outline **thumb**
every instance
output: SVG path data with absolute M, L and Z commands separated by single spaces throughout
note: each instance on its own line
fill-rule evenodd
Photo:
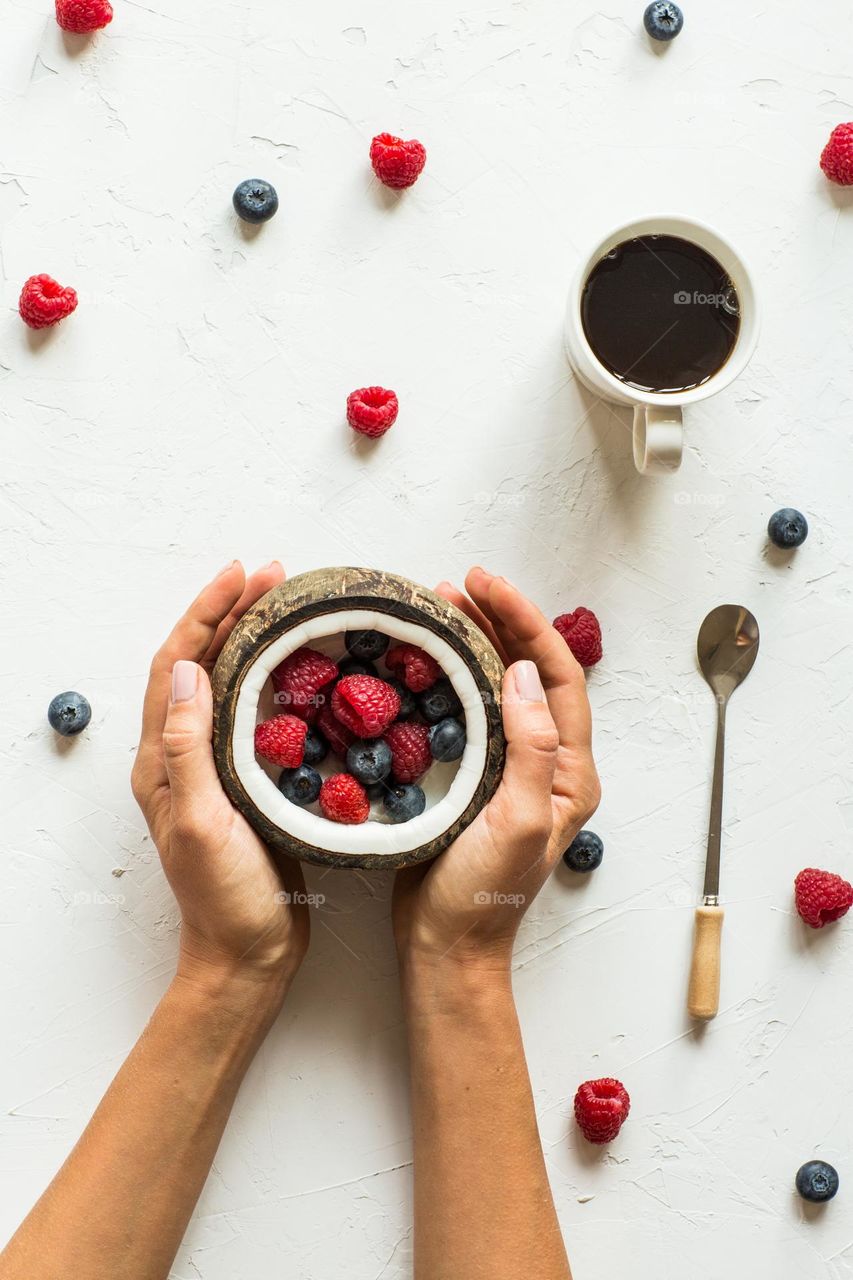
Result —
M 559 735 L 549 708 L 536 664 L 526 660 L 511 665 L 504 678 L 502 697 L 503 724 L 508 744 L 503 778 L 496 798 L 506 813 L 512 829 L 521 836 L 549 838 L 552 826 L 551 794 L 559 743 Z
M 220 785 L 214 762 L 211 743 L 212 733 L 212 696 L 209 680 L 203 668 L 191 661 L 178 660 L 172 670 L 171 695 L 163 733 L 163 749 L 174 809 L 183 810 L 186 817 L 193 810 L 206 809 L 209 813 L 211 788 L 220 791 Z

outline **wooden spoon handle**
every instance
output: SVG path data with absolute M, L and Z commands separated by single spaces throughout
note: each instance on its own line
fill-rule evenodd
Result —
M 719 1008 L 721 939 L 724 911 L 720 906 L 702 905 L 696 910 L 693 951 L 688 996 L 688 1009 L 691 1017 L 708 1021 L 716 1016 Z

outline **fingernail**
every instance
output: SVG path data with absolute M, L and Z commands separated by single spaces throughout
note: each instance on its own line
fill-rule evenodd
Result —
M 525 660 L 516 663 L 513 669 L 514 682 L 517 694 L 520 700 L 530 702 L 541 702 L 545 700 L 544 691 L 536 664 L 531 661 Z
M 514 583 L 503 575 L 499 575 L 501 576 L 497 579 L 515 591 L 519 590 Z
M 284 569 L 280 561 L 276 559 L 272 559 L 267 565 L 263 567 L 268 570 L 275 569 Z
M 233 560 L 227 564 L 216 574 L 216 578 L 215 580 L 222 576 L 228 572 L 234 567 L 237 562 L 236 560 Z
M 475 565 L 473 571 L 483 574 L 486 577 L 490 579 L 495 576 L 492 574 L 481 565 Z
M 195 697 L 198 686 L 198 667 L 193 661 L 180 660 L 175 663 L 172 673 L 171 700 L 173 704 L 191 700 Z
M 437 586 L 436 590 L 439 592 L 443 589 L 452 590 L 457 590 L 452 582 L 446 579 L 440 581 Z

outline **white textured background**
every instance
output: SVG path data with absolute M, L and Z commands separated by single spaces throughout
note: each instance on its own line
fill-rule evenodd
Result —
M 0 141 L 2 464 L 2 891 L 0 898 L 2 1235 L 11 1231 L 70 1147 L 173 972 L 176 914 L 127 782 L 148 660 L 167 627 L 202 582 L 235 554 L 252 566 L 279 555 L 292 571 L 345 561 L 389 568 L 429 583 L 479 560 L 528 588 L 550 615 L 584 602 L 602 617 L 606 657 L 590 680 L 605 798 L 593 824 L 607 842 L 605 865 L 583 885 L 558 874 L 527 919 L 517 954 L 517 988 L 551 1174 L 577 1278 L 835 1280 L 853 1276 L 851 922 L 808 935 L 792 912 L 791 879 L 804 864 L 851 873 L 851 424 L 853 203 L 823 180 L 816 163 L 831 126 L 853 116 L 850 5 L 687 0 L 684 34 L 661 52 L 641 33 L 642 0 L 390 3 L 368 0 L 283 6 L 270 0 L 117 1 L 116 21 L 89 44 L 60 36 L 44 0 L 0 0 Z M 327 893 L 303 976 L 246 1083 L 174 1276 L 189 1280 L 286 1275 L 294 1280 L 401 1280 L 411 1274 L 409 1128 L 386 879 L 311 873 L 308 887 Z M 638 213 L 674 208 L 717 224 L 754 264 L 766 314 L 758 356 L 738 385 L 689 414 L 689 449 L 678 477 L 650 481 L 633 473 L 625 418 L 593 403 L 568 374 L 560 340 L 565 291 L 579 253 L 610 226 Z M 760 661 L 731 708 L 724 879 L 727 908 L 722 1013 L 702 1037 L 690 1032 L 683 1007 L 693 908 L 701 888 L 714 706 L 694 667 L 694 634 L 707 608 L 728 599 L 752 606 L 763 629 Z M 631 1120 L 609 1151 L 590 1151 L 572 1130 L 569 1099 L 582 1078 L 616 1073 L 634 1096 Z M 425 176 L 402 200 L 377 187 L 366 160 L 370 137 L 382 128 L 421 138 L 430 152 Z M 22 279 L 41 270 L 79 288 L 79 312 L 45 339 L 29 335 L 14 311 Z M 375 380 L 397 389 L 400 423 L 376 450 L 354 448 L 341 413 L 348 390 Z M 268 176 L 280 190 L 281 213 L 254 239 L 229 211 L 232 187 L 245 176 Z M 808 1215 L 791 1192 L 795 1168 L 817 1153 L 840 1166 L 843 1191 L 824 1212 Z M 79 687 L 95 706 L 91 730 L 67 748 L 55 743 L 44 716 L 51 695 Z M 790 563 L 767 553 L 763 530 L 770 512 L 788 502 L 809 514 L 812 536 Z

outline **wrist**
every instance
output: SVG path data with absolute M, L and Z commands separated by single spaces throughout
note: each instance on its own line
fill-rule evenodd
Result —
M 298 946 L 295 937 L 260 955 L 257 947 L 238 955 L 233 945 L 226 948 L 215 944 L 184 920 L 181 927 L 178 974 L 181 979 L 197 990 L 200 995 L 223 1003 L 236 1011 L 248 1005 L 278 1012 L 304 957 L 307 944 Z
M 465 959 L 409 953 L 400 957 L 401 988 L 407 1016 L 468 1016 L 477 1008 L 489 1009 L 501 1004 L 514 1003 L 511 968 L 511 952 L 483 953 L 475 957 L 466 954 Z
M 216 1008 L 225 1019 L 233 1024 L 245 1024 L 269 1027 L 279 1012 L 292 984 L 296 969 L 258 970 L 239 963 L 202 961 L 182 949 L 173 985 L 189 1001 L 199 1006 Z
M 176 1027 L 184 1060 L 204 1064 L 218 1080 L 241 1079 L 255 1057 L 274 1021 L 280 1006 L 251 1000 L 251 991 L 227 979 L 220 982 L 211 975 L 201 978 L 179 970 L 160 1003 L 158 1014 Z

